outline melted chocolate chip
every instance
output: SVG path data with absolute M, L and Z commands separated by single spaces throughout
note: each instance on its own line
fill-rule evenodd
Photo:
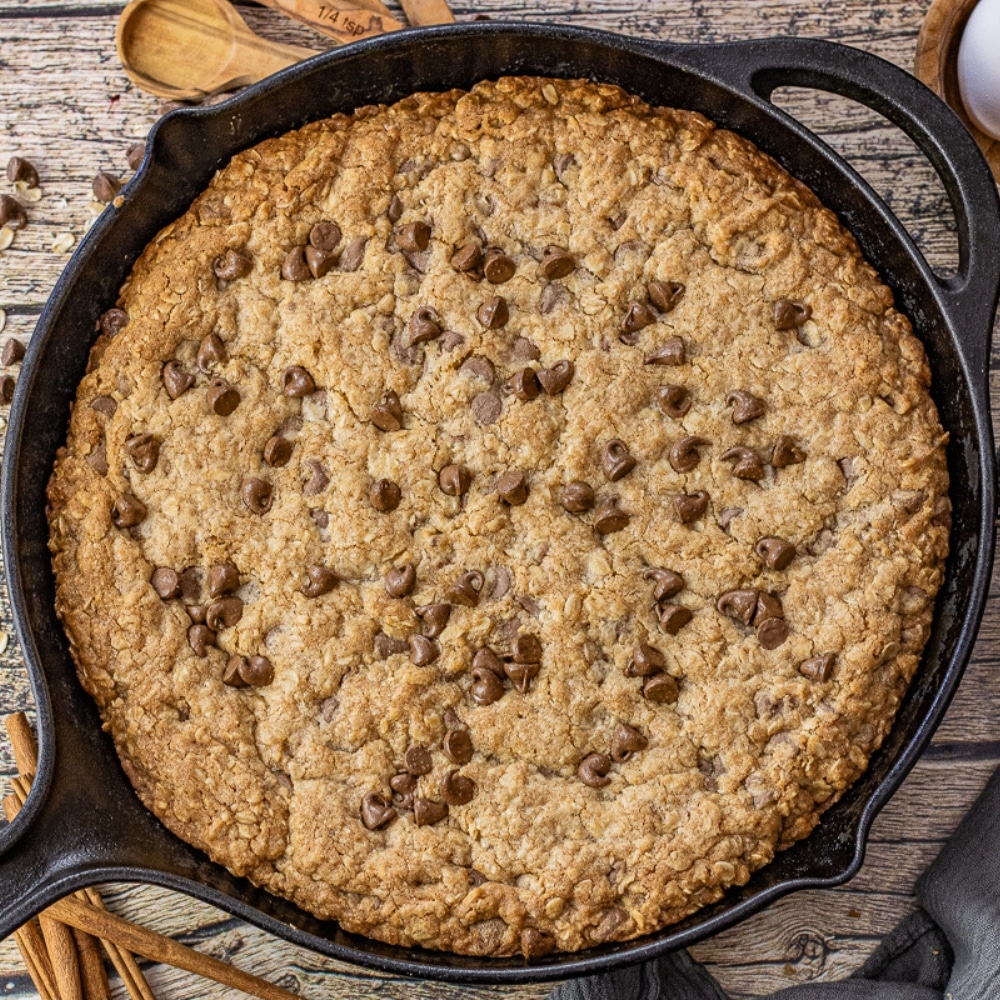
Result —
M 136 526 L 144 520 L 147 514 L 147 509 L 144 503 L 131 494 L 126 493 L 118 495 L 111 509 L 111 520 L 115 527 L 122 529 Z
M 463 573 L 446 591 L 446 596 L 451 603 L 474 608 L 478 603 L 481 592 L 485 582 L 484 574 L 476 570 Z
M 775 595 L 761 590 L 758 594 L 758 601 L 752 624 L 756 626 L 762 621 L 768 618 L 783 618 L 784 614 L 782 604 L 779 598 Z
M 329 478 L 321 464 L 315 459 L 302 462 L 302 470 L 309 472 L 309 479 L 302 485 L 302 495 L 307 496 L 314 496 L 323 492 L 329 483 Z
M 512 658 L 515 663 L 522 664 L 535 664 L 540 663 L 542 655 L 542 649 L 540 641 L 537 637 L 531 634 L 518 634 L 514 639 L 512 646 Z
M 622 324 L 620 339 L 627 344 L 633 344 L 637 341 L 634 335 L 646 327 L 656 322 L 656 315 L 652 309 L 644 303 L 632 302 L 628 312 Z
M 470 242 L 462 246 L 451 258 L 451 267 L 458 272 L 467 274 L 477 271 L 482 267 L 483 257 L 482 251 L 478 245 Z
M 226 417 L 232 414 L 240 403 L 240 394 L 229 382 L 221 378 L 215 378 L 209 385 L 206 398 L 211 411 L 220 416 Z
M 497 422 L 502 414 L 503 404 L 499 395 L 492 391 L 480 392 L 473 398 L 470 405 L 474 418 L 479 425 L 488 426 Z
M 654 599 L 658 602 L 675 596 L 683 590 L 685 585 L 681 575 L 668 569 L 662 568 L 649 568 L 643 572 L 643 579 L 654 581 L 653 593 Z
M 529 959 L 543 956 L 553 951 L 556 946 L 556 941 L 552 935 L 532 927 L 522 929 L 520 937 L 521 950 L 525 957 Z
M 469 762 L 473 755 L 473 745 L 468 730 L 464 729 L 453 729 L 448 731 L 444 737 L 442 749 L 449 760 L 456 764 L 463 765 Z
M 301 366 L 293 366 L 285 369 L 282 376 L 282 390 L 284 396 L 296 398 L 310 395 L 316 391 L 315 381 L 309 372 Z
M 216 645 L 216 633 L 205 624 L 194 624 L 189 627 L 187 634 L 188 644 L 197 656 L 203 658 L 207 656 L 208 647 Z
M 390 569 L 385 575 L 385 588 L 389 596 L 395 598 L 402 598 L 412 593 L 416 583 L 416 572 L 412 563 L 407 563 L 401 566 Z
M 410 340 L 411 346 L 431 341 L 440 337 L 442 330 L 438 315 L 434 309 L 424 305 L 416 311 L 410 320 L 410 329 L 411 335 Z
M 201 342 L 197 355 L 197 363 L 200 370 L 208 373 L 214 365 L 225 362 L 227 356 L 224 343 L 217 334 L 212 333 L 205 336 Z
M 241 498 L 245 506 L 254 514 L 263 515 L 270 511 L 273 503 L 273 488 L 271 484 L 263 480 L 254 477 L 250 477 L 243 480 L 240 492 Z
M 9 367 L 22 361 L 25 355 L 26 351 L 25 345 L 20 341 L 12 337 L 5 342 L 0 359 L 0 363 L 5 367 Z
M 158 462 L 160 446 L 160 440 L 152 434 L 146 433 L 130 437 L 126 440 L 124 448 L 138 471 L 148 474 L 154 470 Z
M 684 343 L 679 337 L 671 337 L 660 346 L 647 354 L 644 359 L 644 364 L 656 366 L 680 366 L 686 364 L 686 352 Z
M 227 562 L 210 566 L 206 579 L 209 596 L 215 598 L 230 594 L 239 588 L 240 584 L 239 572 L 235 564 Z
M 450 464 L 441 469 L 438 475 L 439 488 L 447 495 L 454 496 L 461 496 L 468 492 L 472 482 L 473 475 L 466 467 L 455 464 Z
M 556 246 L 549 246 L 544 249 L 539 267 L 540 272 L 544 278 L 551 281 L 566 277 L 574 271 L 576 266 L 575 258 L 565 250 Z
M 540 668 L 538 663 L 523 664 L 511 662 L 504 662 L 504 673 L 520 693 L 524 694 L 528 692 L 531 680 L 538 674 Z
M 440 655 L 439 647 L 433 640 L 423 635 L 416 634 L 409 637 L 408 642 L 411 660 L 416 666 L 425 666 L 434 662 Z
M 371 484 L 369 491 L 369 501 L 376 510 L 382 513 L 389 513 L 397 509 L 401 501 L 401 490 L 398 484 L 388 479 L 381 479 Z
M 243 611 L 243 601 L 237 596 L 226 596 L 213 601 L 206 609 L 205 623 L 216 632 L 235 626 L 241 620 Z
M 785 299 L 774 302 L 773 317 L 775 328 L 779 330 L 791 330 L 803 325 L 812 315 L 811 307 L 800 301 Z
M 336 223 L 328 221 L 320 221 L 311 228 L 309 235 L 309 244 L 316 249 L 327 252 L 333 252 L 340 243 L 342 238 L 341 230 Z
M 489 330 L 501 328 L 506 325 L 509 320 L 509 309 L 506 300 L 500 296 L 494 296 L 482 304 L 477 311 L 477 319 L 484 328 Z
M 271 467 L 275 468 L 284 467 L 290 461 L 294 447 L 291 441 L 279 435 L 273 435 L 266 443 L 263 450 L 264 461 Z
M 813 681 L 824 683 L 831 678 L 837 654 L 831 652 L 807 659 L 799 665 L 799 673 Z
M 539 396 L 541 389 L 538 374 L 532 368 L 524 368 L 517 372 L 503 384 L 503 391 L 514 396 L 523 401 L 532 401 Z
M 390 222 L 394 224 L 400 219 L 403 213 L 404 209 L 403 203 L 399 197 L 398 193 L 394 193 L 389 203 L 386 214 Z
M 518 506 L 524 504 L 528 498 L 529 490 L 526 473 L 517 471 L 509 471 L 499 478 L 496 486 L 497 492 L 503 501 L 512 506 Z
M 367 238 L 363 236 L 357 236 L 348 243 L 340 258 L 339 267 L 342 272 L 356 272 L 364 260 Z
M 677 473 L 686 473 L 692 471 L 699 464 L 701 456 L 698 448 L 712 444 L 708 439 L 698 436 L 688 435 L 680 439 L 671 446 L 668 453 L 668 459 L 671 466 Z
M 772 454 L 771 463 L 774 468 L 782 468 L 805 461 L 806 454 L 796 443 L 793 437 L 783 435 L 776 441 Z
M 745 446 L 734 446 L 722 454 L 722 460 L 733 463 L 732 473 L 737 478 L 744 480 L 759 481 L 765 477 L 765 471 L 764 462 L 760 455 L 752 448 Z
M 586 784 L 591 787 L 604 787 L 610 784 L 610 779 L 607 775 L 611 768 L 612 764 L 610 757 L 605 754 L 593 753 L 586 756 L 580 763 L 577 768 L 578 777 Z
M 470 688 L 470 694 L 473 701 L 480 706 L 485 706 L 496 702 L 503 696 L 504 690 L 503 683 L 497 673 L 487 667 L 474 665 L 472 669 L 472 684 Z
M 401 639 L 396 639 L 380 632 L 375 635 L 373 641 L 374 652 L 378 658 L 384 660 L 390 656 L 403 653 L 408 650 L 408 642 Z
M 171 399 L 176 399 L 191 387 L 195 381 L 195 376 L 183 369 L 179 362 L 170 359 L 162 368 L 162 380 L 167 393 Z
M 652 281 L 647 287 L 650 300 L 661 313 L 667 313 L 673 310 L 685 293 L 685 285 L 681 283 L 672 281 Z
M 419 252 L 428 249 L 431 232 L 431 227 L 423 221 L 415 221 L 396 230 L 396 244 L 402 251 Z
M 433 825 L 445 819 L 450 811 L 447 804 L 423 798 L 415 797 L 413 802 L 414 820 L 417 826 L 424 826 Z
M 594 507 L 595 497 L 595 492 L 589 484 L 581 480 L 573 480 L 564 487 L 561 495 L 560 502 L 564 509 L 571 513 L 578 514 L 584 513 Z
M 283 260 L 280 273 L 283 279 L 294 282 L 309 280 L 312 276 L 305 254 L 305 247 L 297 246 L 287 252 Z
M 491 248 L 486 251 L 483 261 L 483 269 L 486 280 L 492 284 L 504 284 L 514 276 L 516 269 L 514 261 L 501 250 L 496 248 Z
M 610 481 L 615 482 L 621 479 L 636 467 L 636 459 L 631 454 L 626 444 L 620 439 L 611 439 L 602 450 L 602 468 Z
M 679 688 L 675 679 L 667 673 L 657 673 L 645 679 L 642 686 L 642 695 L 649 701 L 659 704 L 675 704 L 679 697 Z
M 99 319 L 99 324 L 101 332 L 110 338 L 114 337 L 128 324 L 129 320 L 128 314 L 123 310 L 119 308 L 113 308 L 106 311 Z
M 456 768 L 447 772 L 441 783 L 440 790 L 440 795 L 443 800 L 450 805 L 464 805 L 471 801 L 475 793 L 475 783 L 470 779 L 460 774 Z
M 593 526 L 598 533 L 603 535 L 613 533 L 623 529 L 629 523 L 630 515 L 618 506 L 620 498 L 616 495 L 611 495 L 601 499 L 598 503 L 595 512 Z
M 766 537 L 759 540 L 755 546 L 755 552 L 764 562 L 769 569 L 778 570 L 785 570 L 797 553 L 795 546 L 785 540 L 778 537 Z
M 537 378 L 542 388 L 547 395 L 556 395 L 563 392 L 572 380 L 575 370 L 573 363 L 568 360 L 559 360 L 551 367 L 537 371 Z
M 423 634 L 429 638 L 436 638 L 443 632 L 447 625 L 451 614 L 451 605 L 447 603 L 436 603 L 415 608 L 415 614 L 423 620 Z
M 690 409 L 692 404 L 690 395 L 687 389 L 678 385 L 668 385 L 659 388 L 656 393 L 657 401 L 663 413 L 674 419 L 682 418 Z
M 492 362 L 486 357 L 473 355 L 464 362 L 459 370 L 460 374 L 467 375 L 481 379 L 488 385 L 492 385 L 496 378 L 495 368 Z
M 734 390 L 727 395 L 726 400 L 727 405 L 733 406 L 732 421 L 737 425 L 749 422 L 763 416 L 766 410 L 763 400 L 744 390 Z
M 758 591 L 751 589 L 732 590 L 720 596 L 716 605 L 719 612 L 744 624 L 749 626 L 756 612 L 758 599 Z
M 215 258 L 213 262 L 213 271 L 216 277 L 222 280 L 231 281 L 244 277 L 251 272 L 253 265 L 252 259 L 246 251 L 238 251 L 234 249 L 227 249 L 224 254 Z
M 614 762 L 621 764 L 627 762 L 634 753 L 642 751 L 648 747 L 648 741 L 639 731 L 620 721 L 612 737 L 611 757 Z
M 696 491 L 692 493 L 684 493 L 676 495 L 673 500 L 675 510 L 679 520 L 683 524 L 689 524 L 701 518 L 708 510 L 709 496 L 705 491 Z
M 758 641 L 763 648 L 770 650 L 777 648 L 786 641 L 789 631 L 785 622 L 778 618 L 766 618 L 756 628 L 756 634 Z
M 150 582 L 157 595 L 164 601 L 177 598 L 181 594 L 179 573 L 168 567 L 160 567 L 155 569 L 151 576 Z
M 404 766 L 409 774 L 418 777 L 428 774 L 432 770 L 433 764 L 430 752 L 424 747 L 415 746 L 409 748 L 404 755 Z
M 656 608 L 661 630 L 669 635 L 675 635 L 687 624 L 693 619 L 693 612 L 686 606 L 669 603 L 660 603 Z
M 397 817 L 397 811 L 386 800 L 382 795 L 376 792 L 370 792 L 364 796 L 361 806 L 361 816 L 364 826 L 369 830 L 373 831 L 385 827 Z
M 379 403 L 372 408 L 370 418 L 372 423 L 381 430 L 386 432 L 397 431 L 402 427 L 403 415 L 401 404 L 397 393 L 393 390 L 387 390 Z

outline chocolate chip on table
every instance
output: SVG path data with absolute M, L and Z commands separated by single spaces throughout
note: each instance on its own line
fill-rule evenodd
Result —
M 679 697 L 679 688 L 675 679 L 667 673 L 657 673 L 645 679 L 642 686 L 642 695 L 646 700 L 659 704 L 675 704 Z
M 401 490 L 398 484 L 388 479 L 381 479 L 371 484 L 368 495 L 371 505 L 378 511 L 382 513 L 389 513 L 397 509 L 401 501 Z
M 329 478 L 322 466 L 317 460 L 312 459 L 303 463 L 302 468 L 309 472 L 309 479 L 302 485 L 302 494 L 305 496 L 315 496 L 322 492 L 326 488 L 329 483 Z
M 503 403 L 499 395 L 491 390 L 477 393 L 470 402 L 470 408 L 477 423 L 482 426 L 488 426 L 497 422 L 500 418 L 503 408 Z
M 771 463 L 774 468 L 782 468 L 805 461 L 806 453 L 800 448 L 792 437 L 787 435 L 782 435 L 775 444 L 772 452 Z
M 505 299 L 501 296 L 493 296 L 479 307 L 477 314 L 478 321 L 484 328 L 489 330 L 501 328 L 506 325 L 509 320 L 509 308 Z
M 184 370 L 178 361 L 170 360 L 164 364 L 162 371 L 162 380 L 167 393 L 171 399 L 176 399 L 191 387 L 195 381 L 195 376 Z
M 244 277 L 251 272 L 253 265 L 252 257 L 245 251 L 238 251 L 234 249 L 227 249 L 224 254 L 216 257 L 213 263 L 213 271 L 216 277 L 222 280 L 231 281 Z
M 681 386 L 672 384 L 658 388 L 656 395 L 657 401 L 663 413 L 674 419 L 678 419 L 684 416 L 690 410 L 692 403 L 688 390 Z
M 304 368 L 300 366 L 292 366 L 285 369 L 282 376 L 282 392 L 285 396 L 295 398 L 313 394 L 316 390 L 315 382 L 311 374 Z
M 514 276 L 516 269 L 514 261 L 501 250 L 497 248 L 491 248 L 486 251 L 483 260 L 483 269 L 486 280 L 492 284 L 504 284 Z
M 684 493 L 676 495 L 673 500 L 675 511 L 681 523 L 686 524 L 692 523 L 702 517 L 708 509 L 709 497 L 705 491 L 697 491 L 690 493 Z
M 279 434 L 275 434 L 267 441 L 263 450 L 263 459 L 272 468 L 284 467 L 290 461 L 293 451 L 293 443 Z
M 763 459 L 753 448 L 741 445 L 732 447 L 722 454 L 721 460 L 733 463 L 732 473 L 737 478 L 744 480 L 759 481 L 765 477 L 766 472 Z
M 447 590 L 445 594 L 451 603 L 469 607 L 477 606 L 485 581 L 484 575 L 478 570 L 464 572 Z
M 749 422 L 763 416 L 766 410 L 763 400 L 747 391 L 743 390 L 733 390 L 727 395 L 726 400 L 727 405 L 733 406 L 732 421 L 737 425 Z
M 296 246 L 287 251 L 282 263 L 280 272 L 283 279 L 295 282 L 305 281 L 311 278 L 312 274 L 307 261 L 304 247 Z
M 504 666 L 498 655 L 491 649 L 486 646 L 476 651 L 472 661 L 472 667 L 474 671 L 482 669 L 491 671 L 499 677 L 504 676 Z
M 716 605 L 719 612 L 748 626 L 756 614 L 759 592 L 753 589 L 741 589 L 727 592 L 720 596 Z
M 335 572 L 322 565 L 309 565 L 306 570 L 307 581 L 301 590 L 305 597 L 312 599 L 325 595 L 334 589 L 339 581 L 339 578 Z
M 443 751 L 450 761 L 456 764 L 463 765 L 469 762 L 473 755 L 473 745 L 467 729 L 451 729 L 445 735 L 442 747 Z
M 396 809 L 391 806 L 382 795 L 377 792 L 369 792 L 363 797 L 361 805 L 361 818 L 364 825 L 368 830 L 373 831 L 384 828 L 398 816 Z
M 13 184 L 23 182 L 30 188 L 38 187 L 40 182 L 37 170 L 31 162 L 19 156 L 14 156 L 9 159 L 6 169 L 6 175 L 9 182 Z
M 615 482 L 621 479 L 636 467 L 636 459 L 631 454 L 626 444 L 620 439 L 612 439 L 602 448 L 602 468 L 610 481 Z
M 538 376 L 534 369 L 526 367 L 520 370 L 504 383 L 503 388 L 507 394 L 513 395 L 522 401 L 532 401 L 539 396 L 541 388 Z
M 551 281 L 566 277 L 575 270 L 576 264 L 574 256 L 562 248 L 555 246 L 547 246 L 543 251 L 539 269 L 544 278 Z
M 495 672 L 487 667 L 472 665 L 472 684 L 470 688 L 470 694 L 474 702 L 481 706 L 486 706 L 494 703 L 500 699 L 504 693 L 503 682 Z
M 483 263 L 483 254 L 481 249 L 477 244 L 470 242 L 462 246 L 451 258 L 451 267 L 461 273 L 469 273 L 477 271 Z
M 155 468 L 159 459 L 160 441 L 156 436 L 148 433 L 130 436 L 125 442 L 124 449 L 131 459 L 136 469 L 143 473 L 151 473 Z
M 756 635 L 759 643 L 764 649 L 772 650 L 783 644 L 786 640 L 789 632 L 787 624 L 779 618 L 766 618 L 756 628 Z
M 339 258 L 339 254 L 334 251 L 328 251 L 309 245 L 304 248 L 304 258 L 310 274 L 315 280 L 325 277 L 333 268 Z
M 620 721 L 612 737 L 611 759 L 616 763 L 622 764 L 628 761 L 634 753 L 642 751 L 648 747 L 648 741 L 638 730 Z
M 804 660 L 799 666 L 799 673 L 815 682 L 826 682 L 831 678 L 836 656 L 836 654 L 831 652 Z
M 402 251 L 419 252 L 427 249 L 431 234 L 431 227 L 421 220 L 408 224 L 396 230 L 396 244 Z
M 214 378 L 207 388 L 207 400 L 210 410 L 216 414 L 223 417 L 231 415 L 239 404 L 241 398 L 238 391 L 227 381 L 222 378 Z
M 472 482 L 473 475 L 466 467 L 455 464 L 450 464 L 439 470 L 438 481 L 441 491 L 450 496 L 461 496 L 468 492 Z
M 209 646 L 216 646 L 217 634 L 205 624 L 193 624 L 188 628 L 187 637 L 190 648 L 194 651 L 197 656 L 203 658 L 207 656 L 207 650 Z
M 644 303 L 632 302 L 622 325 L 620 338 L 627 344 L 635 343 L 634 335 L 646 327 L 656 322 L 656 315 L 650 307 Z
M 308 241 L 311 246 L 321 251 L 330 252 L 334 251 L 340 243 L 342 238 L 341 230 L 336 223 L 328 221 L 321 221 L 311 226 Z
M 560 502 L 564 509 L 571 513 L 578 514 L 584 513 L 593 507 L 595 500 L 595 494 L 593 488 L 583 480 L 573 480 L 564 487 L 561 493 Z
M 417 827 L 437 824 L 448 816 L 449 809 L 448 804 L 415 796 L 413 802 L 414 820 Z
M 118 194 L 122 185 L 119 179 L 107 172 L 103 171 L 97 173 L 92 183 L 92 192 L 96 200 L 106 204 L 112 202 Z
M 410 344 L 414 345 L 431 341 L 440 337 L 442 330 L 438 315 L 434 309 L 427 306 L 422 306 L 413 315 L 410 322 Z
M 259 515 L 265 514 L 271 509 L 273 502 L 273 486 L 269 483 L 256 477 L 248 477 L 242 481 L 240 492 L 241 498 L 245 506 L 253 513 Z
M 215 365 L 226 361 L 227 354 L 224 343 L 217 334 L 212 333 L 205 336 L 201 342 L 197 355 L 197 363 L 200 370 L 207 373 Z
M 385 578 L 385 586 L 387 594 L 394 598 L 402 598 L 412 593 L 416 583 L 416 570 L 411 562 L 398 567 L 394 567 L 387 572 Z
M 532 927 L 522 929 L 520 937 L 520 944 L 522 953 L 526 958 L 530 959 L 547 955 L 555 949 L 556 945 L 555 939 L 552 935 Z M 485 14 L 482 19 L 490 19 Z M 474 20 L 479 19 L 478 15 Z
M 111 520 L 115 527 L 122 529 L 136 526 L 144 520 L 147 514 L 147 509 L 144 503 L 133 495 L 128 493 L 123 493 L 118 496 L 114 502 L 111 512 Z
M 219 597 L 207 607 L 205 623 L 216 632 L 235 626 L 241 620 L 243 611 L 243 602 L 239 597 L 233 596 Z
M 698 448 L 712 444 L 709 440 L 699 436 L 687 435 L 675 442 L 670 448 L 668 454 L 668 460 L 672 468 L 679 473 L 686 473 L 692 471 L 699 464 L 701 456 Z
M 221 597 L 232 593 L 240 587 L 240 580 L 238 568 L 232 562 L 212 564 L 208 570 L 206 580 L 209 596 L 213 598 Z
M 556 395 L 564 391 L 571 381 L 575 372 L 575 368 L 572 362 L 568 360 L 559 360 L 550 368 L 538 370 L 537 377 L 542 388 L 547 395 Z
M 656 308 L 662 313 L 667 313 L 673 310 L 684 294 L 686 286 L 682 283 L 671 281 L 654 281 L 648 284 L 647 289 L 650 299 Z
M 595 512 L 593 526 L 598 533 L 603 535 L 613 533 L 623 529 L 629 523 L 630 515 L 619 507 L 620 498 L 616 495 L 611 495 L 603 498 L 598 502 Z
M 656 366 L 680 366 L 686 363 L 686 352 L 684 342 L 678 337 L 671 337 L 660 346 L 645 355 L 644 364 Z
M 146 146 L 145 142 L 137 142 L 131 144 L 128 148 L 126 154 L 126 160 L 130 169 L 134 172 L 138 170 L 141 165 L 145 155 Z
M 773 314 L 774 325 L 777 330 L 791 330 L 803 325 L 812 315 L 812 308 L 801 301 L 785 299 L 780 299 L 774 303 Z
M 669 635 L 675 635 L 694 618 L 690 608 L 680 605 L 669 603 L 659 603 L 656 610 L 661 630 Z
M 675 596 L 683 590 L 685 585 L 681 575 L 668 569 L 662 568 L 649 568 L 643 572 L 643 579 L 654 581 L 653 596 L 657 602 L 668 599 Z
M 508 471 L 499 478 L 496 485 L 497 492 L 503 501 L 512 506 L 522 505 L 526 502 L 529 492 L 526 473 L 518 471 Z
M 8 406 L 12 402 L 16 385 L 16 378 L 12 375 L 7 374 L 0 377 L 0 405 Z
M 578 777 L 586 784 L 591 787 L 603 787 L 609 785 L 611 779 L 607 776 L 612 766 L 611 758 L 607 754 L 593 753 L 583 758 L 577 768 Z
M 440 655 L 439 646 L 431 639 L 419 633 L 409 636 L 408 643 L 411 661 L 417 666 L 425 666 L 434 662 Z
M 5 342 L 0 359 L 0 363 L 5 367 L 9 367 L 22 361 L 25 355 L 26 351 L 25 345 L 20 341 L 12 337 Z
M 372 408 L 370 418 L 372 423 L 382 431 L 389 432 L 398 430 L 402 427 L 403 415 L 401 404 L 397 393 L 393 390 L 387 390 L 378 404 Z
M 153 572 L 150 579 L 151 586 L 160 598 L 165 601 L 177 598 L 181 593 L 179 573 L 168 567 L 158 567 Z
M 764 562 L 769 569 L 778 570 L 785 570 L 797 553 L 795 546 L 782 538 L 772 536 L 763 538 L 756 543 L 754 551 Z
M 447 772 L 442 780 L 440 787 L 440 798 L 450 805 L 464 805 L 471 801 L 475 794 L 475 783 L 469 778 L 460 774 L 456 768 Z
M 0 194 L 0 227 L 6 227 L 12 230 L 20 230 L 27 225 L 28 219 L 24 207 L 12 196 L 5 194 Z
M 418 746 L 408 748 L 404 756 L 404 765 L 408 773 L 415 776 L 422 776 L 428 774 L 432 770 L 433 764 L 430 752 L 426 748 Z
M 414 608 L 415 613 L 423 622 L 422 634 L 430 638 L 436 638 L 443 632 L 447 625 L 451 614 L 451 605 L 447 603 L 435 603 Z

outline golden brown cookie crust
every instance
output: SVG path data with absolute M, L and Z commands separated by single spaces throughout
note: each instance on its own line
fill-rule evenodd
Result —
M 690 112 L 652 108 L 612 86 L 518 77 L 321 121 L 237 155 L 186 214 L 147 247 L 120 295 L 129 325 L 96 346 L 49 489 L 57 600 L 84 686 L 96 699 L 139 797 L 174 831 L 232 870 L 347 928 L 383 940 L 485 956 L 581 947 L 647 934 L 715 899 L 812 829 L 884 739 L 926 639 L 948 544 L 947 470 L 924 350 L 852 238 L 812 193 L 749 143 Z M 239 569 L 244 615 L 200 658 L 189 645 L 185 600 L 162 600 L 149 583 L 154 568 L 206 568 L 230 560 Z M 474 781 L 476 795 L 433 825 L 418 826 L 404 803 L 388 826 L 369 831 L 359 817 L 364 795 L 385 796 L 413 746 L 430 750 L 432 772 L 419 778 L 417 796 L 437 802 L 448 771 Z M 497 702 L 475 704 L 470 662 L 482 646 L 509 657 L 516 634 L 541 640 L 541 665 L 523 694 L 507 679 Z M 485 578 L 477 607 L 454 605 L 434 662 L 420 667 L 377 635 L 405 641 L 425 627 L 414 608 L 439 601 L 466 570 Z M 715 607 L 721 594 L 743 587 L 779 594 L 789 636 L 773 650 Z M 282 260 L 324 219 L 341 228 L 340 261 L 321 279 L 283 279 Z M 564 484 L 579 479 L 618 501 L 629 523 L 600 535 L 593 511 L 571 515 L 559 504 Z M 657 647 L 678 687 L 675 703 L 650 701 L 628 669 L 638 642 Z M 505 251 L 517 269 L 501 286 L 456 272 L 450 258 L 468 241 Z M 685 284 L 677 306 L 621 341 L 622 321 L 653 280 Z M 620 722 L 649 741 L 594 788 L 576 774 L 587 754 L 609 754 Z M 576 367 L 564 392 L 525 400 L 503 392 L 507 378 L 564 360 Z M 686 586 L 671 600 L 693 614 L 673 636 L 658 623 L 648 567 L 678 571 Z M 221 675 L 231 653 L 268 656 L 275 678 L 265 687 L 227 687 Z M 161 441 L 155 469 L 141 473 L 124 449 L 129 436 L 146 432 Z M 387 389 L 399 394 L 405 426 L 386 433 L 369 419 Z M 797 547 L 787 569 L 766 569 L 754 545 L 774 535 Z M 611 483 L 601 453 L 615 437 L 626 443 L 636 467 Z M 209 380 L 219 375 L 240 392 L 231 416 L 209 412 Z M 510 470 L 526 472 L 528 500 L 513 507 L 497 497 L 497 478 Z M 149 512 L 137 527 L 114 528 L 108 511 L 127 492 Z M 669 449 L 687 434 L 706 439 L 693 470 L 675 472 Z M 411 317 L 424 305 L 436 310 L 443 336 L 412 346 Z M 240 498 L 246 477 L 273 484 L 273 507 L 258 516 Z M 740 389 L 764 400 L 765 415 L 737 425 L 727 396 Z M 330 566 L 342 580 L 329 594 L 305 597 L 306 566 Z M 671 383 L 689 391 L 690 409 L 674 420 L 657 405 L 656 390 Z M 252 258 L 249 275 L 217 280 L 212 263 L 231 248 Z M 382 577 L 407 561 L 417 569 L 411 596 L 390 598 Z M 372 482 L 385 478 L 401 487 L 398 508 L 382 513 L 368 500 Z M 805 302 L 812 318 L 793 329 L 776 329 L 775 302 Z M 731 447 L 752 448 L 764 465 L 760 481 L 735 476 Z M 464 497 L 442 493 L 437 474 L 451 463 L 473 472 Z M 548 245 L 572 254 L 573 272 L 549 281 L 539 271 Z M 301 365 L 319 389 L 304 397 L 282 395 L 282 372 Z M 705 515 L 681 524 L 672 498 L 702 490 L 709 495 Z M 453 728 L 469 730 L 473 759 L 457 766 L 441 750 Z M 160 375 L 171 358 L 198 378 L 173 401 Z M 294 446 L 287 466 L 269 468 L 262 449 L 280 427 Z M 476 311 L 495 294 L 508 303 L 507 325 L 485 330 Z M 685 345 L 681 366 L 643 363 L 674 336 Z M 197 372 L 198 345 L 214 332 L 226 355 Z M 775 469 L 771 451 L 787 435 L 806 459 Z M 830 679 L 803 676 L 801 663 L 835 652 Z M 417 221 L 431 226 L 426 251 L 410 246 Z

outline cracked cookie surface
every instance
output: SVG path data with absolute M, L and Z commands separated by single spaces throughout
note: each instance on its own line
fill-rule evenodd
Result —
M 237 155 L 186 214 L 149 244 L 103 324 L 48 491 L 57 600 L 83 683 L 96 700 L 140 799 L 173 830 L 230 869 L 347 928 L 382 940 L 487 956 L 575 949 L 649 933 L 715 899 L 811 830 L 880 746 L 921 656 L 948 548 L 949 510 L 943 443 L 923 347 L 851 237 L 805 187 L 747 142 L 690 112 L 653 108 L 611 86 L 518 77 L 321 121 Z

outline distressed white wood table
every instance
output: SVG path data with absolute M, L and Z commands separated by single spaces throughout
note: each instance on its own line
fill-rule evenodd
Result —
M 0 256 L 0 308 L 6 312 L 6 335 L 26 340 L 68 256 L 51 247 L 79 240 L 92 216 L 90 183 L 98 169 L 127 176 L 126 149 L 144 136 L 158 115 L 159 102 L 129 85 L 114 53 L 114 25 L 122 4 L 85 0 L 0 0 L 0 167 L 15 153 L 38 164 L 45 197 L 29 208 L 30 224 Z M 989 604 L 976 651 L 959 692 L 931 747 L 875 824 L 866 863 L 857 878 L 841 889 L 799 893 L 692 950 L 736 997 L 750 996 L 809 980 L 840 978 L 857 967 L 898 919 L 913 908 L 913 880 L 934 856 L 1000 760 L 1000 682 L 995 665 L 1000 651 L 1000 606 L 994 593 Z M 595 26 L 632 34 L 691 42 L 790 34 L 833 39 L 864 48 L 909 69 L 926 3 L 904 0 L 549 0 L 454 0 L 459 20 L 484 12 L 497 17 Z M 105 893 L 111 907 L 122 914 L 310 997 L 471 1000 L 500 995 L 525 1000 L 546 995 L 547 988 L 474 988 L 415 982 L 376 975 L 321 959 L 183 896 L 145 887 L 113 886 Z M 954 225 L 942 185 L 909 141 L 877 115 L 839 98 L 787 91 L 776 98 L 851 159 L 905 221 L 934 265 L 946 272 L 956 261 Z M 32 705 L 17 644 L 0 636 L 0 714 Z M 158 998 L 215 1000 L 229 991 L 168 968 L 149 965 L 146 972 Z M 325 40 L 269 10 L 248 4 L 240 7 L 255 30 L 278 40 L 325 48 Z M 0 945 L 0 998 L 36 996 L 11 939 Z M 0 747 L 0 787 L 14 770 L 7 746 Z M 0 586 L 0 631 L 10 633 L 6 593 Z M 1000 352 L 994 351 L 993 378 L 1000 379 Z M 116 998 L 125 993 L 113 980 Z

